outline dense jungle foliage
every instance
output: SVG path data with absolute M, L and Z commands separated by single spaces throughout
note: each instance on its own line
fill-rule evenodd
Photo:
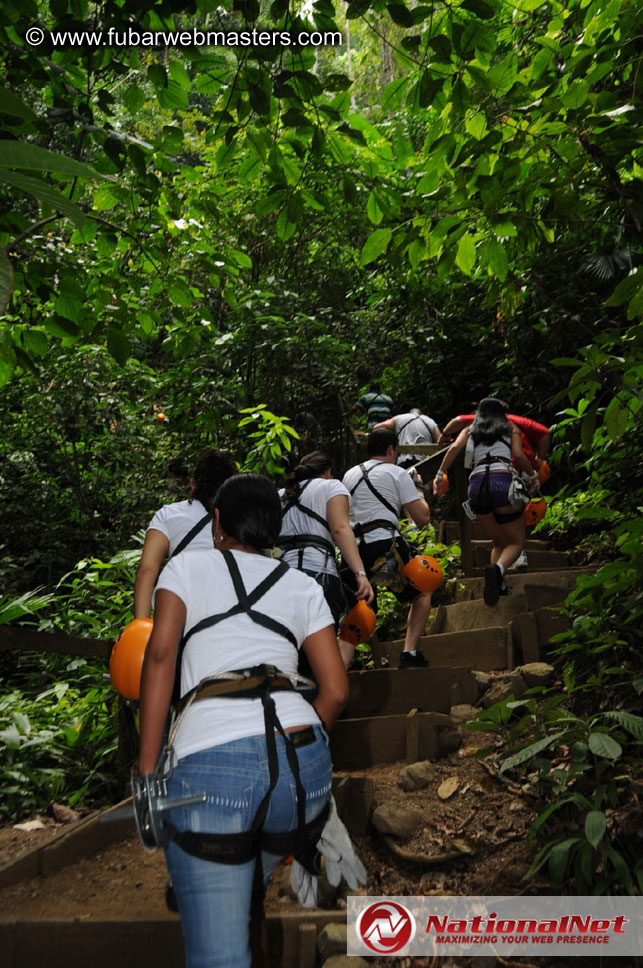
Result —
M 634 831 L 642 826 L 636 791 L 643 737 L 640 626 L 643 609 L 641 407 L 643 400 L 641 225 L 643 217 L 640 19 L 632 0 L 394 2 L 151 0 L 4 0 L 0 14 L 0 404 L 3 426 L 0 501 L 3 595 L 0 619 L 109 640 L 131 615 L 131 590 L 142 529 L 160 504 L 184 495 L 185 475 L 204 446 L 228 447 L 241 465 L 280 474 L 303 445 L 285 429 L 302 410 L 314 413 L 340 471 L 355 457 L 354 439 L 342 415 L 369 381 L 377 378 L 402 410 L 417 404 L 441 425 L 490 392 L 506 397 L 514 410 L 555 425 L 553 501 L 542 528 L 600 570 L 582 579 L 565 606 L 572 624 L 558 644 L 565 691 L 491 712 L 487 726 L 504 730 L 509 769 L 539 771 L 547 805 L 533 834 L 547 829 L 549 840 L 533 869 L 547 862 L 550 878 L 579 892 L 640 890 L 643 879 Z M 116 705 L 101 668 L 80 660 L 1 653 L 0 754 L 4 816 L 20 816 L 60 795 L 75 803 L 107 796 L 113 782 Z M 128 29 L 144 32 L 261 30 L 339 32 L 342 43 L 319 46 L 193 46 L 170 39 L 134 46 L 57 42 L 53 33 Z M 28 29 L 42 30 L 42 43 L 29 45 Z

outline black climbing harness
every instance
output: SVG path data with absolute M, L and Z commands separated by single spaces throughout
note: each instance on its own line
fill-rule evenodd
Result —
M 312 509 L 301 503 L 300 497 L 313 479 L 305 481 L 298 494 L 288 496 L 282 499 L 283 518 L 294 507 L 323 526 L 328 533 L 329 537 L 305 533 L 293 535 L 280 535 L 277 545 L 285 551 L 298 549 L 297 569 L 303 570 L 304 549 L 310 546 L 321 551 L 334 560 L 335 556 L 335 546 L 330 537 L 331 533 L 327 520 Z
M 352 527 L 358 544 L 362 542 L 365 535 L 379 529 L 384 529 L 392 532 L 393 541 L 399 533 L 399 511 L 379 492 L 370 479 L 370 470 L 387 462 L 379 461 L 368 470 L 364 464 L 359 465 L 362 475 L 350 490 L 351 497 L 363 481 L 380 503 L 396 517 L 396 524 L 387 519 L 373 519 L 366 524 L 357 523 Z
M 271 665 L 260 665 L 205 679 L 178 700 L 174 708 L 168 743 L 168 752 L 183 715 L 193 703 L 214 697 L 260 699 L 263 707 L 269 776 L 269 787 L 258 808 L 249 831 L 229 834 L 219 834 L 179 830 L 169 821 L 167 825 L 170 837 L 186 852 L 202 859 L 231 864 L 244 863 L 259 855 L 262 849 L 276 854 L 292 854 L 312 873 L 319 873 L 319 856 L 315 846 L 327 818 L 328 806 L 310 822 L 305 821 L 306 795 L 300 777 L 296 746 L 303 745 L 302 734 L 311 733 L 313 738 L 304 738 L 305 743 L 314 741 L 313 727 L 291 734 L 285 731 L 277 715 L 272 693 L 282 691 L 296 691 L 298 687 L 310 688 L 310 681 L 296 674 L 287 675 Z M 245 613 L 254 622 L 286 639 L 298 650 L 298 643 L 291 630 L 283 624 L 253 607 L 289 570 L 288 564 L 280 563 L 249 594 L 246 590 L 236 561 L 230 550 L 222 551 L 238 600 L 236 605 L 224 612 L 207 617 L 191 628 L 182 639 L 177 667 L 187 642 L 195 633 L 214 626 L 233 616 Z M 297 828 L 283 833 L 267 833 L 262 830 L 271 796 L 280 775 L 275 732 L 283 737 L 287 760 L 294 779 L 297 797 Z
M 499 455 L 494 455 L 489 451 L 472 466 L 474 445 L 470 434 L 469 436 L 465 456 L 465 467 L 471 468 L 471 474 L 478 473 L 478 469 L 484 467 L 484 472 L 478 493 L 481 500 L 485 490 L 487 503 L 491 504 L 490 474 L 492 464 L 504 464 L 508 472 L 513 477 L 508 492 L 508 502 L 515 510 L 511 512 L 499 513 L 494 509 L 494 516 L 499 523 L 509 523 L 519 518 L 529 499 L 529 495 L 522 479 L 515 469 L 512 459 Z M 511 441 L 506 441 L 509 447 Z M 467 501 L 463 506 L 471 503 Z
M 433 440 L 433 432 L 431 426 L 428 424 L 425 415 L 419 414 L 412 417 L 398 428 L 397 431 L 398 437 L 402 432 L 402 431 L 412 424 L 415 420 L 421 420 L 424 427 L 429 433 Z
M 181 540 L 175 549 L 169 556 L 168 560 L 170 560 L 183 551 L 191 542 L 205 527 L 212 519 L 212 512 L 207 512 L 203 517 L 199 519 L 195 525 L 190 530 Z

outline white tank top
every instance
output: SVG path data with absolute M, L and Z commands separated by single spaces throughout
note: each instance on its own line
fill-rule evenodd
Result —
M 486 472 L 488 455 L 493 458 L 499 459 L 489 465 L 489 470 L 501 470 L 510 471 L 510 467 L 512 458 L 510 438 L 506 437 L 502 437 L 490 444 L 479 443 L 474 445 L 473 464 L 472 474 Z

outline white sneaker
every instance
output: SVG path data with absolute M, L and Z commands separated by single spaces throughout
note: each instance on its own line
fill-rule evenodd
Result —
M 524 571 L 528 569 L 529 565 L 527 555 L 525 551 L 523 551 L 516 560 L 514 564 L 511 566 L 511 570 Z

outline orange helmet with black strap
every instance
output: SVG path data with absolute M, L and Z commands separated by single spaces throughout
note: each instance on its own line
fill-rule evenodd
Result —
M 112 650 L 110 661 L 110 675 L 112 683 L 117 692 L 126 698 L 138 700 L 140 696 L 140 686 L 142 669 L 145 651 L 153 628 L 153 620 L 149 618 L 139 618 L 131 621 L 126 627 L 117 640 Z
M 376 616 L 374 611 L 363 601 L 358 601 L 356 605 L 348 612 L 343 621 L 339 633 L 339 638 L 354 645 L 358 645 L 368 640 L 374 631 L 376 624 Z
M 547 505 L 545 500 L 542 496 L 531 500 L 525 508 L 524 513 L 525 520 L 528 527 L 533 526 L 539 522 L 544 518 L 547 509 Z
M 433 592 L 442 582 L 444 577 L 442 568 L 435 558 L 425 554 L 412 557 L 403 568 L 403 576 L 412 587 L 421 592 Z

